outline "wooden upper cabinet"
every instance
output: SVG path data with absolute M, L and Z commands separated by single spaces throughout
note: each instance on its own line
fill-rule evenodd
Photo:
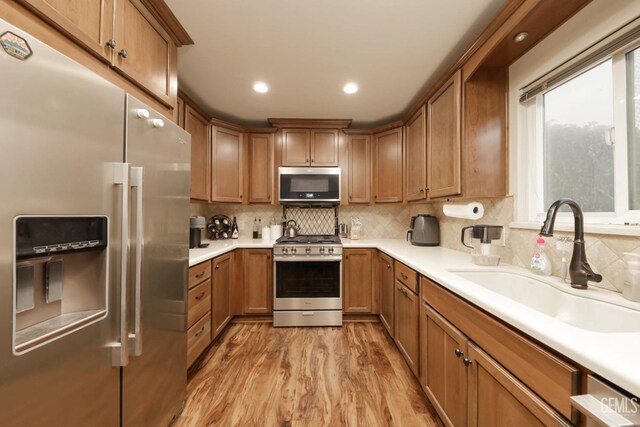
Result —
M 405 172 L 406 176 L 406 201 L 412 201 L 426 199 L 427 195 L 427 158 L 426 153 L 427 149 L 426 134 L 427 125 L 426 120 L 426 106 L 424 106 L 406 123 L 406 168 Z
M 117 44 L 115 48 L 116 56 L 113 63 L 116 68 L 135 81 L 167 106 L 175 106 L 177 91 L 177 47 L 169 35 L 138 0 L 117 0 L 116 9 L 115 38 Z
M 343 304 L 345 313 L 373 313 L 373 295 L 372 262 L 373 254 L 371 249 L 345 249 L 344 254 L 344 297 Z
M 311 129 L 310 160 L 310 166 L 322 166 L 324 167 L 338 166 L 338 131 L 331 129 Z
M 374 169 L 373 173 L 374 183 L 374 202 L 380 203 L 403 202 L 403 154 L 402 127 L 394 129 L 374 135 Z
M 249 193 L 248 200 L 249 203 L 271 203 L 272 199 L 273 182 L 272 178 L 273 164 L 272 160 L 273 142 L 273 134 L 248 134 L 249 156 L 249 169 L 248 173 L 249 177 L 248 189 Z
M 306 129 L 282 129 L 282 166 L 310 166 L 311 132 Z
M 428 129 L 427 133 L 428 155 L 428 176 L 427 185 L 429 198 L 435 198 L 452 196 L 461 194 L 461 173 L 460 169 L 461 135 L 461 71 L 457 71 L 434 95 L 428 102 Z
M 209 156 L 210 144 L 211 126 L 209 125 L 208 120 L 199 113 L 188 104 L 186 104 L 185 111 L 184 127 L 187 132 L 191 134 L 191 184 L 190 195 L 191 199 L 208 201 L 210 196 L 210 185 L 211 181 L 210 170 L 210 154 Z
M 52 24 L 77 42 L 83 45 L 100 57 L 108 61 L 112 59 L 113 51 L 107 44 L 113 37 L 115 5 L 114 0 L 20 0 L 48 22 Z
M 361 203 L 369 204 L 371 200 L 371 135 L 349 135 L 348 140 L 348 203 L 352 204 Z
M 213 126 L 211 161 L 211 201 L 218 202 L 230 202 L 241 203 L 243 199 L 243 142 L 242 133 L 236 131 L 223 128 L 217 126 Z

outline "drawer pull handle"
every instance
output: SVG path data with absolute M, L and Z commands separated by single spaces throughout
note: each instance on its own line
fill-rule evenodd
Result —
M 466 367 L 467 365 L 467 367 L 473 363 L 469 358 L 464 358 L 463 362 Z
M 198 279 L 203 277 L 205 273 L 205 271 L 203 271 L 201 272 L 196 274 L 195 277 L 196 278 Z
M 401 277 L 406 280 L 407 278 L 408 280 L 408 276 L 405 274 L 401 272 Z
M 205 291 L 203 291 L 194 298 L 197 300 L 199 300 L 203 298 L 205 294 Z
M 457 349 L 456 347 L 455 352 L 456 357 L 460 358 L 464 353 L 465 352 L 462 352 L 458 347 Z
M 195 334 L 196 337 L 200 337 L 204 332 L 205 330 L 205 326 L 202 326 Z

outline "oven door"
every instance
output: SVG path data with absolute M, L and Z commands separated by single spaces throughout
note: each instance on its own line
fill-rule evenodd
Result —
M 298 258 L 280 259 L 274 261 L 274 310 L 342 310 L 342 288 L 341 284 L 342 268 L 340 259 L 328 260 L 324 258 L 314 258 L 302 257 Z

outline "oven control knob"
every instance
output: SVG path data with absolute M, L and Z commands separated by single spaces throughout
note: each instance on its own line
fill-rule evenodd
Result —
M 310 247 L 306 247 L 305 252 L 307 253 L 305 254 L 309 254 L 311 253 L 311 249 Z
M 325 252 L 325 248 L 323 247 L 322 246 L 319 250 L 320 254 L 324 254 Z
M 284 247 L 282 250 L 283 254 L 288 254 L 289 251 L 288 248 Z
M 334 252 L 334 248 L 330 247 L 328 250 L 329 254 L 333 254 Z
M 297 249 L 295 248 L 291 248 L 291 252 L 292 254 L 296 254 L 297 253 Z

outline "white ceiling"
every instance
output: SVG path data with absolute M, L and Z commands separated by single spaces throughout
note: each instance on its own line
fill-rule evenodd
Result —
M 179 49 L 179 86 L 215 117 L 253 126 L 263 126 L 268 118 L 342 118 L 355 120 L 352 127 L 370 126 L 397 119 L 419 96 L 461 53 L 488 22 L 505 0 L 165 0 L 196 43 Z M 250 87 L 255 80 L 265 81 L 271 89 L 267 94 L 258 94 Z M 349 81 L 355 81 L 361 89 L 354 95 L 346 95 L 341 88 Z

